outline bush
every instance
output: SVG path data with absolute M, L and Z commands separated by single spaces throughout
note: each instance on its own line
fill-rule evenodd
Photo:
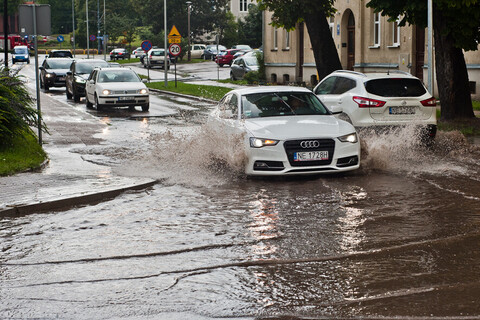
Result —
M 10 145 L 16 136 L 25 136 L 25 134 L 34 134 L 31 127 L 38 127 L 38 114 L 37 110 L 33 108 L 34 100 L 30 95 L 24 83 L 16 73 L 12 73 L 9 69 L 2 68 L 0 71 L 0 146 Z M 46 130 L 44 125 L 42 127 Z
M 249 84 L 258 84 L 260 81 L 260 73 L 257 71 L 250 71 L 244 75 L 244 81 L 245 79 L 248 83 Z

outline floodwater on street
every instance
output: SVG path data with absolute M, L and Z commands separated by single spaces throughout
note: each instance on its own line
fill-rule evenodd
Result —
M 293 178 L 247 178 L 241 174 L 244 157 L 239 142 L 228 140 L 204 123 L 204 114 L 184 112 L 176 116 L 131 120 L 110 118 L 108 132 L 98 133 L 109 143 L 76 149 L 88 160 L 113 165 L 116 174 L 156 178 L 159 182 L 149 190 L 130 192 L 105 202 L 58 212 L 39 213 L 16 218 L 0 217 L 0 318 L 37 319 L 279 319 L 426 319 L 480 319 L 480 189 L 479 146 L 470 144 L 458 133 L 439 133 L 434 151 L 421 148 L 414 143 L 409 127 L 390 134 L 362 133 L 362 169 L 346 174 Z

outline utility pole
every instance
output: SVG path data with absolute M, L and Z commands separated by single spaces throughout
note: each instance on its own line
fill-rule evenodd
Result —
M 4 22 L 4 60 L 5 68 L 8 68 L 8 22 L 8 1 L 6 0 L 4 0 L 4 18 L 3 16 Z
M 104 59 L 106 62 L 106 57 L 107 43 L 108 41 L 106 33 L 106 13 L 105 0 L 103 0 L 104 10 L 104 18 L 103 35 L 103 43 Z
M 90 49 L 89 42 L 90 42 L 89 35 L 89 29 L 88 12 L 88 0 L 86 0 L 86 29 L 87 37 L 86 35 L 87 45 L 87 60 L 89 57 L 89 47 Z
M 101 44 L 99 39 L 100 35 L 100 22 L 101 24 L 99 9 L 100 11 L 100 7 L 99 0 L 97 0 L 97 44 L 98 44 L 97 48 L 97 52 L 98 54 L 101 50 Z
M 191 6 L 192 2 L 191 1 L 187 1 L 186 3 L 188 7 L 188 20 L 187 18 L 188 24 L 188 48 L 187 61 L 191 61 L 191 48 L 190 37 L 191 39 L 190 30 L 190 22 Z
M 72 0 L 72 29 L 73 47 L 73 53 L 74 57 L 76 57 L 76 53 L 75 42 L 76 41 L 75 36 L 75 15 L 74 4 L 74 0 Z

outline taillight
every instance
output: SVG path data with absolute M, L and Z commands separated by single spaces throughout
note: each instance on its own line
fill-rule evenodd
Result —
M 386 102 L 384 101 L 383 101 L 372 99 L 362 97 L 354 96 L 353 99 L 354 102 L 358 104 L 359 108 L 373 108 L 380 107 L 384 106 Z
M 421 101 L 421 104 L 426 107 L 436 107 L 436 99 L 434 97 Z

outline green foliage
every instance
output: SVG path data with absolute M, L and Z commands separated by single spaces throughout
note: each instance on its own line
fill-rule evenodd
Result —
M 480 101 L 473 100 L 472 102 L 473 108 L 474 110 L 479 111 L 480 111 Z
M 36 169 L 44 162 L 47 157 L 42 148 L 37 141 L 35 136 L 30 133 L 23 133 L 22 135 L 18 135 L 14 137 L 11 144 L 6 146 L 0 146 L 0 176 L 10 175 L 17 172 L 21 172 L 30 169 Z
M 220 37 L 220 43 L 228 48 L 232 47 L 234 45 L 239 43 L 238 24 L 235 20 L 234 15 L 230 12 L 226 12 L 223 21 L 219 23 Z
M 456 46 L 465 50 L 477 50 L 480 39 L 480 1 L 474 0 L 433 0 L 434 10 L 434 21 L 441 19 L 444 24 L 442 30 L 444 36 L 451 36 Z M 427 1 L 421 0 L 410 0 L 406 1 L 388 0 L 370 0 L 366 6 L 374 8 L 376 12 L 382 12 L 382 15 L 388 15 L 392 21 L 399 16 L 403 16 L 401 25 L 409 24 L 416 25 L 423 28 L 427 26 Z
M 252 5 L 249 9 L 248 13 L 244 21 L 240 20 L 238 21 L 238 25 L 239 43 L 249 45 L 253 48 L 259 48 L 262 44 L 262 12 L 257 5 Z
M 22 136 L 28 133 L 33 134 L 31 127 L 37 127 L 38 124 L 37 119 L 38 114 L 36 109 L 33 108 L 34 101 L 27 90 L 23 81 L 15 74 L 11 74 L 9 70 L 1 68 L 0 73 L 0 145 L 5 146 L 10 144 L 16 136 Z
M 246 80 L 248 84 L 258 84 L 260 81 L 260 75 L 258 71 L 250 71 L 244 75 L 244 79 Z
M 256 56 L 259 66 L 258 72 L 259 74 L 259 79 L 262 81 L 266 81 L 266 72 L 265 65 L 264 56 L 263 52 L 259 51 L 256 52 Z
M 290 31 L 295 29 L 297 23 L 304 21 L 306 15 L 312 13 L 323 12 L 326 17 L 333 15 L 336 11 L 334 7 L 334 0 L 313 0 L 291 1 L 265 0 L 257 0 L 260 10 L 269 10 L 273 12 L 272 21 L 271 25 L 278 27 L 282 27 Z

